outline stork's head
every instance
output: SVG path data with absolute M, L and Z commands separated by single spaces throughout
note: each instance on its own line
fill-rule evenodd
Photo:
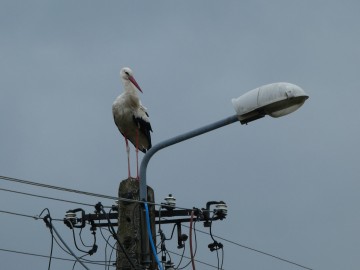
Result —
M 140 87 L 133 76 L 133 72 L 130 68 L 126 67 L 125 67 L 121 69 L 120 74 L 121 79 L 125 82 L 126 82 L 130 81 L 141 93 L 142 91 Z

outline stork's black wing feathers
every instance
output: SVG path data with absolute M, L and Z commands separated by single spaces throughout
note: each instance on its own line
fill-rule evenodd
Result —
M 142 151 L 144 150 L 140 150 L 145 153 L 147 149 L 148 150 L 152 147 L 151 138 L 150 132 L 152 132 L 152 128 L 150 122 L 146 121 L 142 118 L 141 117 L 137 117 L 134 115 L 133 117 L 134 121 L 137 125 L 139 127 L 140 131 L 147 139 L 149 143 L 148 147 L 146 150 Z M 148 117 L 147 111 L 146 114 Z

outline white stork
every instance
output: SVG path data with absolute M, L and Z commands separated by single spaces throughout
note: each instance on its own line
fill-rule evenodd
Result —
M 120 76 L 124 86 L 124 92 L 116 98 L 112 106 L 112 110 L 115 123 L 121 133 L 125 138 L 128 163 L 128 177 L 131 178 L 130 165 L 130 149 L 128 139 L 135 146 L 136 150 L 137 178 L 139 181 L 138 160 L 138 150 L 145 152 L 151 148 L 151 139 L 150 132 L 152 130 L 146 109 L 141 103 L 136 90 L 142 91 L 140 87 L 134 78 L 132 70 L 127 67 L 123 67 L 120 72 Z

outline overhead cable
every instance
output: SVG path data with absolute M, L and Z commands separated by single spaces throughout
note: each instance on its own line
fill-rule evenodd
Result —
M 47 226 L 48 228 L 49 226 L 50 231 L 55 233 L 59 239 L 62 243 L 76 260 L 77 261 L 86 269 L 89 270 L 89 269 L 80 259 L 80 258 L 75 255 L 75 254 L 66 243 L 62 238 L 53 225 L 51 221 L 51 218 L 50 213 L 43 218 L 43 219 Z
M 5 252 L 13 253 L 16 254 L 32 256 L 37 257 L 46 258 L 44 259 L 49 259 L 49 255 L 38 254 L 34 253 L 16 250 L 1 248 L 0 247 L 0 251 Z M 112 264 L 105 264 L 101 261 L 95 261 L 87 260 L 83 263 L 90 264 L 104 266 L 112 266 Z M 68 258 L 57 257 L 53 256 L 52 259 L 65 261 L 72 262 L 76 261 L 75 259 L 71 258 L 72 259 Z
M 40 183 L 35 182 L 31 181 L 8 177 L 4 176 L 0 176 L 0 179 L 8 181 L 20 183 L 24 184 L 37 186 L 45 188 L 53 189 L 63 191 L 75 193 L 89 196 L 98 197 L 115 200 L 119 198 L 117 197 L 107 195 L 99 194 L 88 192 L 72 189 L 56 186 Z
M 287 263 L 292 264 L 304 269 L 313 270 L 313 269 L 299 264 L 294 262 L 280 257 L 263 251 L 243 245 L 233 241 L 213 234 L 213 238 L 214 237 L 218 238 L 224 241 L 240 247 L 265 255 L 271 257 L 275 259 L 280 260 Z M 196 229 L 196 231 L 209 235 L 209 233 L 198 229 Z M 182 226 L 188 227 L 188 228 L 190 227 L 182 223 Z
M 201 261 L 197 259 L 193 259 L 197 262 L 204 265 L 208 266 L 212 268 L 218 269 L 218 267 L 202 261 Z M 183 257 L 187 259 L 191 259 L 191 258 L 182 254 L 180 254 L 169 250 L 166 252 L 168 252 L 175 255 Z
M 52 189 L 67 192 L 75 193 L 88 196 L 103 198 L 113 200 L 117 200 L 125 202 L 134 203 L 138 203 L 143 204 L 144 202 L 145 201 L 130 199 L 101 194 L 83 191 L 58 186 L 50 185 L 32 181 L 15 178 L 4 176 L 0 176 L 0 180 L 2 180 L 19 183 L 23 184 L 36 186 L 44 188 Z M 160 203 L 148 202 L 147 201 L 148 205 L 155 205 L 162 206 L 164 205 Z M 179 207 L 175 207 L 178 209 L 187 210 L 191 211 L 192 209 L 193 208 Z M 206 212 L 205 208 L 201 211 Z
M 39 198 L 52 200 L 75 204 L 87 206 L 93 206 L 93 204 L 79 202 L 68 200 L 51 197 L 40 195 L 35 194 L 31 193 L 17 191 L 8 189 L 0 188 L 0 191 L 4 191 L 18 194 L 30 196 Z

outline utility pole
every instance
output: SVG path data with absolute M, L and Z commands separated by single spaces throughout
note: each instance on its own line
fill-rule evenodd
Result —
M 133 270 L 129 258 L 138 269 L 148 269 L 153 270 L 157 269 L 155 260 L 151 254 L 142 254 L 142 245 L 147 245 L 147 251 L 149 243 L 148 239 L 142 239 L 141 237 L 143 230 L 147 231 L 146 221 L 142 218 L 144 215 L 144 207 L 143 203 L 118 200 L 118 230 L 117 234 L 118 238 L 122 244 L 127 256 L 122 250 L 118 243 L 116 266 L 116 270 Z M 121 181 L 118 194 L 119 198 L 122 198 L 139 201 L 140 197 L 139 190 L 139 180 L 133 178 L 129 178 Z M 151 222 L 151 227 L 154 244 L 155 242 L 155 205 L 149 205 L 150 218 Z M 147 187 L 147 202 L 154 202 L 154 192 L 151 187 Z
M 94 254 L 98 249 L 96 242 L 96 232 L 97 228 L 108 227 L 109 231 L 117 242 L 117 251 L 116 270 L 157 270 L 156 259 L 150 252 L 144 254 L 142 251 L 149 248 L 149 238 L 142 238 L 143 233 L 148 236 L 146 220 L 144 218 L 144 203 L 138 200 L 139 196 L 139 180 L 132 178 L 121 181 L 119 189 L 119 199 L 117 204 L 112 206 L 110 212 L 105 212 L 100 201 L 95 206 L 95 213 L 86 214 L 84 210 L 80 208 L 68 210 L 65 215 L 64 224 L 71 229 L 83 229 L 89 224 L 91 225 L 90 230 L 95 237 L 95 241 L 92 249 L 87 252 L 90 255 Z M 227 213 L 227 204 L 223 201 L 208 201 L 205 208 L 196 208 L 188 209 L 176 207 L 176 199 L 170 194 L 161 205 L 159 210 L 155 210 L 154 201 L 154 190 L 147 186 L 148 201 L 152 236 L 155 244 L 155 225 L 161 225 L 174 224 L 177 228 L 177 240 L 178 248 L 183 248 L 188 236 L 181 231 L 182 223 L 191 223 L 193 220 L 197 222 L 203 222 L 203 226 L 209 228 L 214 221 L 226 219 Z M 166 252 L 165 241 L 172 239 L 166 239 L 162 230 L 159 230 L 161 241 L 161 249 L 162 254 L 161 261 L 165 268 L 170 270 L 172 263 L 171 258 L 167 261 Z M 210 251 L 218 250 L 223 247 L 222 244 L 216 241 L 212 237 L 213 242 L 208 245 Z M 118 225 L 117 234 L 114 229 Z

